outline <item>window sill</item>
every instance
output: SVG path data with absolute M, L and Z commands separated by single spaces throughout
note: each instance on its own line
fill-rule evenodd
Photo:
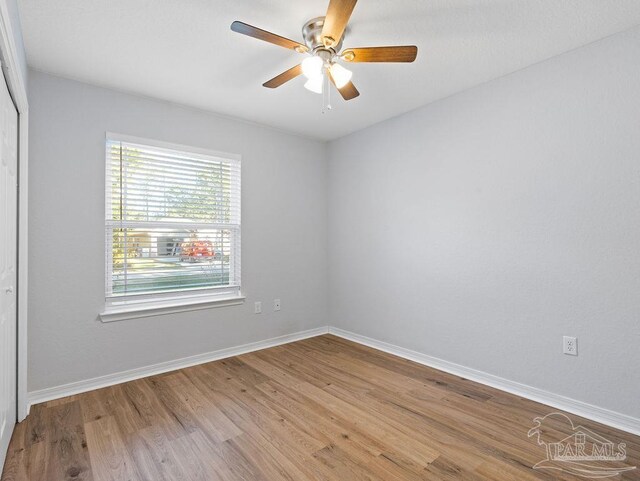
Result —
M 221 298 L 181 298 L 150 302 L 133 302 L 116 306 L 109 306 L 98 316 L 102 322 L 113 322 L 131 319 L 206 309 L 239 305 L 244 304 L 245 296 L 237 296 Z

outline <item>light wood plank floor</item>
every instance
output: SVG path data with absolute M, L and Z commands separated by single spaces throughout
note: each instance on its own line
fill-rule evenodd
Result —
M 1 480 L 56 481 L 60 480 L 125 481 L 132 480 L 239 481 L 322 481 L 509 480 L 585 480 L 559 471 L 531 469 L 546 457 L 545 448 L 527 435 L 535 417 L 547 415 L 554 409 L 328 335 L 131 382 L 34 406 L 29 417 L 16 428 Z M 570 419 L 617 443 L 625 441 L 628 459 L 619 466 L 640 465 L 640 438 L 576 417 Z M 565 437 L 571 431 L 560 422 L 545 426 L 543 435 Z M 640 468 L 609 479 L 639 480 Z

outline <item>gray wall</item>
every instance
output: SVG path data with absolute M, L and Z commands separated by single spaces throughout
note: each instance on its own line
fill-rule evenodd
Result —
M 321 326 L 327 324 L 326 214 L 326 145 L 259 126 L 153 100 L 120 93 L 30 71 L 29 328 L 29 391 L 37 390 Z M 102 324 L 97 317 L 104 305 L 104 131 L 113 132 L 241 154 L 243 191 L 242 282 L 247 301 L 244 305 Z M 263 300 L 263 314 L 253 315 L 253 301 Z M 282 300 L 282 311 L 274 313 L 271 307 L 274 297 Z
M 640 416 L 638 369 L 640 365 L 640 57 L 640 29 L 636 28 L 335 141 L 329 147 L 330 320 L 336 326 L 512 380 L 634 416 Z M 579 357 L 562 355 L 562 335 L 578 336 Z
M 330 324 L 486 372 L 634 416 L 640 416 L 640 384 L 636 381 L 640 338 L 640 163 L 640 29 L 634 29 L 332 142 L 327 149 L 323 144 L 258 126 L 168 104 L 30 72 L 31 124 L 29 390 L 35 390 Z M 243 289 L 249 297 L 246 305 L 104 324 L 96 319 L 103 304 L 104 278 L 104 134 L 105 130 L 243 154 Z M 571 358 L 561 353 L 561 335 L 578 336 L 580 356 Z M 284 310 L 271 313 L 271 299 L 281 297 Z M 253 300 L 264 301 L 264 314 L 253 315 Z

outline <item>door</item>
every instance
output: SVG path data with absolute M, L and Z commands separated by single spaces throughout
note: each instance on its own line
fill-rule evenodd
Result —
M 17 153 L 18 137 L 17 126 L 18 116 L 4 79 L 0 77 L 0 470 L 1 470 L 10 438 L 16 421 L 17 331 L 17 185 L 18 178 L 17 165 Z

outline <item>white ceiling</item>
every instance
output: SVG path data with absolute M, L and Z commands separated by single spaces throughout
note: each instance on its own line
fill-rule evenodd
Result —
M 225 0 L 20 0 L 21 15 L 29 65 L 36 69 L 74 79 L 167 100 L 249 120 L 322 139 L 332 139 L 604 37 L 640 24 L 640 0 L 362 0 L 356 5 L 344 45 L 348 47 L 413 44 L 420 48 L 415 64 L 352 64 L 353 80 L 362 96 L 347 103 L 334 94 L 334 111 L 321 115 L 321 96 L 306 91 L 300 77 L 273 91 L 260 84 L 301 61 L 302 55 L 230 31 L 229 25 L 237 19 L 301 42 L 301 25 L 312 17 L 324 15 L 329 0 Z

